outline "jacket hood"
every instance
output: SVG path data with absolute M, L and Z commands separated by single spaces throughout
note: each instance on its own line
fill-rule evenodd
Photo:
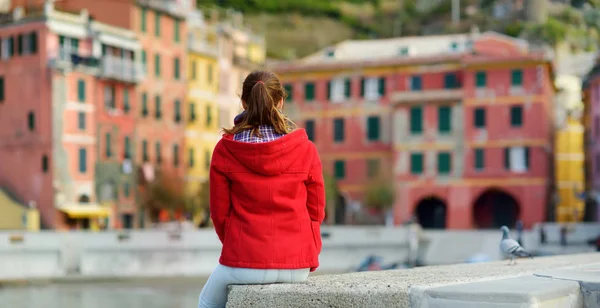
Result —
M 281 174 L 287 170 L 294 161 L 306 154 L 306 149 L 304 146 L 308 138 L 304 129 L 297 129 L 292 132 L 276 140 L 263 143 L 251 143 L 241 142 L 233 140 L 233 135 L 228 134 L 224 135 L 222 141 L 224 146 L 234 157 L 237 161 L 251 170 L 256 173 L 269 176 Z

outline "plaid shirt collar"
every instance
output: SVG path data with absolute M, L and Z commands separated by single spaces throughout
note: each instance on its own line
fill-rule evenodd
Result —
M 280 134 L 276 133 L 272 126 L 267 126 L 261 125 L 263 126 L 259 126 L 259 131 L 262 137 L 257 136 L 252 134 L 252 130 L 246 130 L 235 134 L 233 139 L 236 141 L 250 143 L 261 143 L 270 142 L 278 139 L 284 136 L 284 134 Z

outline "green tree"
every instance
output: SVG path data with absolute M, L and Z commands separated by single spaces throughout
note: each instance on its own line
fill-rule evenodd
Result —
M 369 208 L 373 209 L 379 212 L 382 212 L 392 207 L 394 203 L 395 199 L 395 193 L 394 189 L 393 182 L 384 178 L 375 181 L 367 187 L 365 198 L 365 205 Z

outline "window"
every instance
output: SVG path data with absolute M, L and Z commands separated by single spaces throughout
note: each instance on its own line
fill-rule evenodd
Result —
M 518 86 L 516 87 L 522 86 L 523 80 L 523 74 L 522 70 L 518 69 L 516 69 L 511 71 L 511 85 L 514 86 Z
M 293 99 L 293 88 L 291 84 L 284 84 L 284 88 L 287 96 L 287 100 L 292 101 Z
M 342 118 L 338 118 L 334 119 L 334 141 L 337 142 L 343 142 L 344 140 L 345 135 L 344 130 L 344 119 Z
M 482 108 L 476 108 L 474 111 L 474 124 L 475 128 L 485 128 L 486 124 L 486 110 Z
M 86 97 L 85 86 L 85 81 L 81 79 L 79 79 L 77 88 L 78 90 L 78 101 L 81 102 L 85 102 Z
M 438 131 L 441 133 L 449 133 L 451 130 L 451 112 L 452 110 L 450 106 L 440 106 L 438 109 Z
M 195 122 L 196 118 L 195 108 L 195 104 L 194 103 L 190 103 L 189 105 L 190 109 L 190 113 L 189 111 L 190 117 L 190 122 Z
M 160 37 L 160 18 L 161 16 L 159 12 L 155 12 L 155 35 L 156 37 Z
M 123 185 L 123 194 L 125 198 L 129 198 L 130 196 L 130 184 L 127 182 L 126 181 Z
M 181 122 L 181 104 L 179 100 L 175 100 L 174 104 L 175 110 L 174 121 L 177 123 Z
M 213 80 L 213 66 L 210 62 L 207 66 L 207 82 L 208 84 L 212 84 Z
M 124 158 L 126 159 L 130 159 L 131 157 L 131 144 L 130 137 L 126 136 L 124 138 Z
M 399 55 L 404 56 L 409 55 L 409 48 L 407 47 L 401 47 L 399 51 Z
M 145 50 L 142 50 L 141 53 L 141 58 L 142 66 L 145 73 L 147 70 L 147 54 Z
M 42 158 L 42 171 L 46 174 L 49 168 L 48 156 L 47 155 L 43 155 Z
M 423 154 L 421 153 L 411 153 L 410 160 L 410 168 L 411 174 L 419 174 L 423 173 Z
M 309 140 L 314 142 L 315 140 L 315 121 L 313 120 L 306 120 L 305 125 L 305 129 Z
M 85 130 L 86 128 L 86 114 L 83 112 L 78 112 L 78 128 L 81 130 Z
M 510 148 L 505 148 L 504 157 L 505 169 L 517 173 L 521 173 L 527 171 L 529 168 L 529 147 L 512 147 Z
M 146 32 L 147 30 L 146 17 L 147 19 L 147 9 L 145 8 L 141 8 L 141 23 L 140 27 L 142 32 Z
M 211 159 L 210 154 L 211 156 L 210 151 L 206 150 L 205 153 L 204 157 L 205 161 L 204 160 L 205 169 L 208 170 L 210 169 Z
M 24 39 L 25 37 L 21 34 L 20 33 L 17 37 L 17 53 L 18 55 L 22 55 L 24 52 Z
M 123 94 L 123 109 L 125 113 L 127 113 L 129 112 L 131 108 L 129 100 L 129 91 L 128 89 L 124 89 Z
M 195 70 L 197 69 L 196 66 L 197 65 L 195 60 L 192 60 L 190 64 L 191 76 L 190 75 L 191 80 L 196 80 L 197 71 Z
M 475 149 L 474 152 L 475 159 L 474 160 L 474 166 L 475 170 L 483 170 L 485 167 L 485 160 L 484 149 Z
M 155 98 L 155 118 L 157 119 L 161 119 L 162 115 L 161 110 L 161 100 L 160 96 L 157 95 Z
M 451 42 L 450 47 L 451 50 L 453 51 L 457 51 L 458 49 L 458 43 L 456 42 Z
M 37 34 L 36 32 L 32 32 L 28 35 L 29 43 L 29 50 L 31 54 L 33 54 L 37 53 L 37 45 L 38 47 L 37 40 Z
M 29 111 L 27 119 L 28 119 L 28 127 L 30 131 L 34 131 L 35 129 L 35 115 L 33 111 Z
M 410 79 L 410 89 L 413 91 L 418 91 L 422 90 L 422 77 L 420 76 L 412 76 Z
M 370 178 L 374 178 L 378 176 L 379 175 L 380 165 L 380 160 L 378 159 L 368 159 L 367 162 L 367 176 Z
M 487 84 L 487 76 L 486 72 L 480 71 L 478 72 L 476 72 L 476 87 L 479 88 L 485 88 Z
M 161 55 L 157 54 L 155 56 L 155 75 L 157 78 L 160 77 L 160 56 Z
M 3 102 L 5 98 L 5 94 L 4 77 L 0 77 L 0 102 Z
M 180 42 L 180 22 L 179 20 L 175 20 L 174 31 L 174 38 L 175 42 Z
M 112 157 L 111 140 L 111 135 L 110 133 L 106 133 L 105 138 L 105 152 L 106 158 L 108 158 Z
M 512 127 L 521 127 L 523 123 L 523 110 L 522 106 L 512 106 L 510 110 L 510 122 Z
M 142 93 L 142 117 L 147 117 L 149 113 L 148 106 L 148 98 L 147 93 Z
M 189 167 L 194 167 L 195 162 L 194 157 L 194 150 L 195 149 L 191 148 L 187 151 L 189 152 L 188 159 L 189 159 L 188 164 Z
M 334 163 L 334 174 L 336 179 L 344 179 L 345 177 L 345 161 L 340 160 L 336 160 Z
M 367 137 L 369 141 L 376 141 L 380 139 L 380 117 L 376 116 L 371 116 L 367 118 Z
M 175 80 L 179 80 L 180 78 L 180 61 L 178 57 L 174 58 L 174 78 Z
M 438 154 L 438 174 L 449 174 L 451 171 L 451 154 L 448 152 L 441 152 L 439 153 Z
M 179 145 L 175 144 L 174 146 L 173 144 L 173 165 L 176 167 L 180 166 L 179 165 Z
M 460 84 L 459 86 L 458 78 L 456 74 L 457 73 L 446 73 L 444 77 L 444 87 L 447 89 L 454 89 L 459 88 Z
M 385 77 L 379 78 L 363 78 L 361 81 L 361 97 L 363 97 L 367 100 L 376 100 L 385 95 Z
M 160 142 L 156 142 L 155 145 L 155 151 L 156 159 L 156 163 L 160 164 L 162 161 L 161 150 L 161 146 Z
M 107 110 L 111 110 L 116 108 L 115 95 L 115 87 L 113 86 L 105 86 L 104 91 L 104 96 L 105 106 Z
M 418 134 L 422 133 L 423 129 L 423 124 L 422 107 L 416 106 L 415 107 L 411 107 L 410 112 L 410 130 L 411 134 Z
M 211 127 L 212 125 L 212 109 L 210 105 L 207 105 L 206 108 L 206 127 Z
M 148 142 L 145 140 L 143 140 L 142 145 L 142 159 L 144 162 L 148 162 L 149 161 L 148 150 Z
M 351 89 L 351 80 L 348 78 L 338 78 L 328 82 L 328 99 L 332 102 L 343 102 L 350 97 Z
M 307 82 L 306 84 L 305 82 L 305 101 L 313 101 L 315 98 L 315 84 L 311 82 Z
M 84 148 L 80 148 L 79 151 L 79 172 L 82 173 L 86 173 L 87 171 L 87 150 Z

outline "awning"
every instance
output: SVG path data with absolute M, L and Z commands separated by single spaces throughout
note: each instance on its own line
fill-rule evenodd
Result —
M 95 204 L 79 204 L 75 205 L 71 205 L 60 207 L 59 210 L 67 214 L 71 218 L 75 219 L 82 218 L 104 218 L 110 216 L 110 210 L 108 207 L 102 206 Z

